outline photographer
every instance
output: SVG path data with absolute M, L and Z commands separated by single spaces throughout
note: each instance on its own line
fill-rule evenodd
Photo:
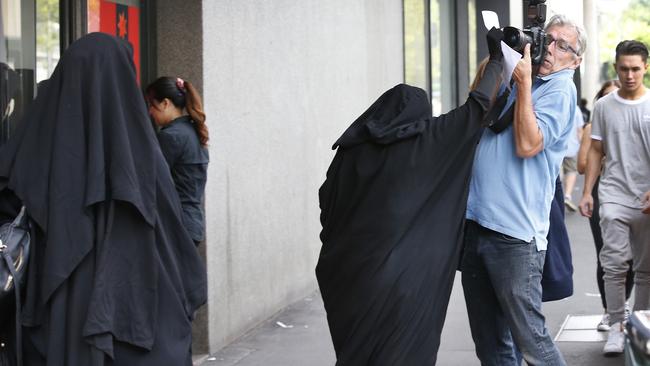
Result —
M 572 79 L 574 71 L 580 64 L 586 45 L 586 38 L 583 30 L 565 17 L 557 15 L 550 19 L 545 29 L 546 35 L 544 44 L 547 50 L 534 77 L 529 44 L 523 50 L 524 57 L 518 63 L 513 74 L 515 84 L 502 113 L 502 118 L 511 110 L 513 114 L 512 124 L 501 131 L 485 130 L 478 146 L 474 162 L 466 215 L 467 221 L 464 243 L 465 248 L 461 264 L 462 280 L 471 328 L 477 354 L 483 365 L 516 365 L 512 339 L 529 365 L 565 365 L 565 361 L 547 331 L 541 309 L 542 295 L 541 280 L 546 250 L 550 208 L 556 181 L 572 127 L 572 118 L 577 107 L 576 89 Z

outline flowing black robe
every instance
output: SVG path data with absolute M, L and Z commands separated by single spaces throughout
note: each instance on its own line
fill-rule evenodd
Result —
M 74 42 L 64 54 L 51 77 L 43 87 L 25 119 L 0 153 L 0 201 L 15 196 L 23 203 L 35 226 L 22 321 L 23 322 L 25 365 L 191 365 L 191 319 L 196 309 L 207 300 L 206 271 L 192 241 L 182 226 L 180 204 L 170 174 L 150 123 L 142 94 L 136 82 L 129 43 L 107 35 L 94 32 Z
M 350 126 L 334 146 L 338 150 L 328 170 L 326 180 L 319 191 L 322 231 L 320 235 L 323 244 L 316 270 L 317 278 L 324 302 L 338 365 L 405 365 L 414 366 L 435 364 L 440 337 L 455 272 L 459 259 L 470 175 L 474 152 L 480 135 L 482 120 L 496 89 L 500 63 L 490 62 L 480 85 L 462 106 L 438 117 L 432 117 L 428 97 L 423 90 L 406 85 L 399 85 L 386 92 Z

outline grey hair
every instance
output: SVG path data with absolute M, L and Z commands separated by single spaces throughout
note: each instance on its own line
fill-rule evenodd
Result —
M 587 44 L 587 38 L 585 30 L 580 26 L 576 23 L 563 15 L 557 14 L 552 16 L 548 22 L 546 23 L 545 30 L 546 31 L 553 27 L 570 27 L 574 29 L 577 35 L 577 51 L 576 49 L 577 56 L 582 56 L 586 50 Z

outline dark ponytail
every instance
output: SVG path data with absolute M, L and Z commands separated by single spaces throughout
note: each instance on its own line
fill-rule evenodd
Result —
M 147 98 L 160 102 L 167 97 L 177 108 L 186 109 L 194 123 L 194 127 L 200 142 L 202 146 L 206 146 L 209 138 L 208 130 L 205 123 L 206 117 L 203 110 L 201 98 L 195 87 L 189 82 L 179 78 L 167 77 L 160 77 L 150 84 L 146 89 Z
M 595 101 L 601 98 L 605 95 L 605 91 L 609 88 L 613 86 L 620 88 L 621 84 L 619 80 L 615 79 L 611 80 L 608 80 L 603 83 L 599 91 L 598 91 L 594 100 Z

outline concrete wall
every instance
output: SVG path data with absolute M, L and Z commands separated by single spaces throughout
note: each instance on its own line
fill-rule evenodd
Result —
M 208 317 L 210 351 L 215 351 L 288 304 L 316 289 L 314 270 L 320 247 L 318 236 L 320 230 L 317 192 L 333 154 L 331 144 L 360 113 L 385 90 L 403 81 L 402 0 L 207 0 L 202 3 L 203 51 L 203 87 L 205 106 L 211 135 L 210 150 L 211 159 L 206 198 L 207 226 L 207 261 L 210 281 Z M 194 48 L 199 40 L 189 38 L 173 46 Z M 182 7 L 194 6 L 196 2 L 183 2 Z

